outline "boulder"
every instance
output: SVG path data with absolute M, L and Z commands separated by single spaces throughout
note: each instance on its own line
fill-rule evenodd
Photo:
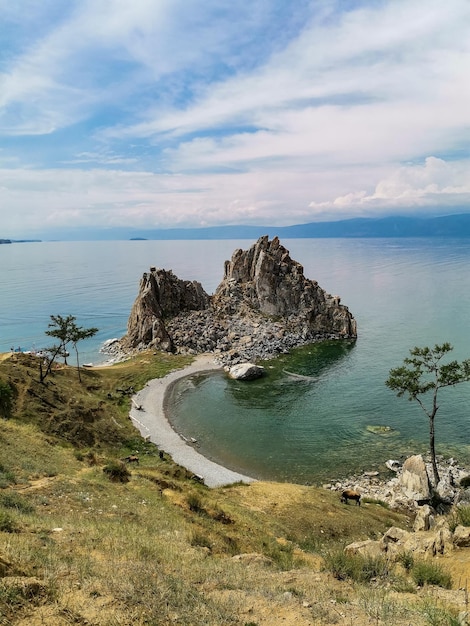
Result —
M 421 531 L 425 531 L 429 530 L 433 527 L 435 522 L 434 511 L 428 504 L 418 507 L 418 508 L 414 522 L 413 529 L 416 532 Z
M 344 552 L 348 555 L 359 555 L 370 558 L 376 558 L 383 555 L 383 544 L 379 541 L 369 540 L 365 540 L 352 543 L 345 547 Z
M 425 502 L 431 499 L 430 481 L 422 455 L 416 455 L 406 459 L 403 465 L 402 472 L 399 478 L 399 489 L 407 499 L 419 502 Z
M 460 525 L 458 525 L 455 529 L 453 533 L 453 542 L 455 546 L 460 547 L 470 547 L 470 528 Z
M 265 372 L 265 368 L 252 363 L 242 363 L 237 365 L 232 366 L 229 370 L 229 376 L 234 379 L 248 381 L 257 379 L 263 376 Z

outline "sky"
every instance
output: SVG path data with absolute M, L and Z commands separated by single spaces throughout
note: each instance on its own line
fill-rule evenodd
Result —
M 285 225 L 359 217 L 380 217 L 390 215 L 444 215 L 470 211 L 470 0 L 131 0 L 0 0 L 0 237 L 23 237 L 63 228 L 147 228 L 196 227 L 228 224 Z

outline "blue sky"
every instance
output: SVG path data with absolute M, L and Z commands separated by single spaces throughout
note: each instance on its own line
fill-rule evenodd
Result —
M 17 237 L 62 228 L 133 226 L 143 228 L 237 224 L 280 225 L 396 213 L 441 215 L 470 210 L 470 2 L 466 0 L 357 0 L 79 0 L 0 0 L 0 237 Z

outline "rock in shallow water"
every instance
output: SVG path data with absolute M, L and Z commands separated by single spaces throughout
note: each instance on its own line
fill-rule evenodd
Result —
M 231 367 L 228 372 L 230 377 L 237 380 L 245 380 L 245 381 L 258 379 L 263 376 L 265 372 L 265 368 L 252 363 L 242 363 Z

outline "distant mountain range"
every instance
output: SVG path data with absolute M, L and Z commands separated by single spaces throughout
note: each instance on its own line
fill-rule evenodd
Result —
M 93 229 L 69 229 L 46 233 L 42 236 L 42 240 L 73 240 L 77 241 L 96 240 L 194 240 L 239 239 L 255 240 L 265 234 L 270 237 L 277 236 L 282 239 L 297 238 L 380 238 L 443 237 L 465 238 L 470 236 L 470 212 L 439 217 L 412 217 L 394 216 L 382 218 L 358 218 L 329 222 L 317 222 L 288 226 L 265 226 L 233 225 L 196 228 L 144 229 L 127 228 Z

